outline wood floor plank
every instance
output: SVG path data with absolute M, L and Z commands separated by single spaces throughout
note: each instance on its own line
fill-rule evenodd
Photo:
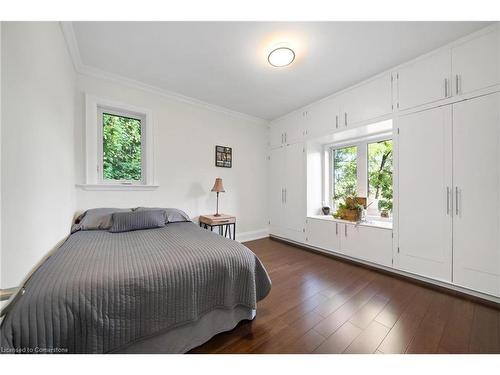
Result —
M 347 347 L 344 353 L 351 354 L 371 354 L 375 352 L 381 343 L 387 335 L 391 329 L 376 321 L 372 321 L 368 327 L 362 331 L 360 335 Z
M 469 348 L 470 336 L 474 312 L 474 303 L 460 298 L 455 298 L 451 308 L 450 317 L 444 329 L 442 337 L 439 346 L 438 352 L 445 353 L 469 353 Z
M 413 299 L 382 342 L 378 349 L 383 352 L 389 354 L 395 354 L 404 353 L 417 332 L 418 327 L 426 312 L 431 302 L 432 293 L 428 289 L 421 288 L 419 292 L 415 295 Z
M 263 239 L 245 243 L 261 260 L 270 274 L 273 284 L 271 292 L 264 300 L 258 303 L 257 316 L 252 322 L 241 322 L 231 331 L 219 334 L 198 348 L 193 349 L 191 353 L 375 353 L 500 353 L 500 311 L 481 304 L 429 289 L 415 283 L 338 260 L 269 239 Z
M 470 353 L 484 354 L 489 353 L 500 353 L 500 346 L 498 320 L 498 311 L 488 307 L 480 305 L 475 305 L 473 318 L 469 348 Z
M 337 331 L 326 339 L 313 353 L 322 354 L 338 354 L 343 352 L 363 331 L 349 322 L 344 323 Z

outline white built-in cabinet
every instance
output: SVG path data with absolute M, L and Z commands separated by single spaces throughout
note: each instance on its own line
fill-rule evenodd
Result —
M 450 98 L 473 93 L 492 86 L 500 84 L 500 39 L 498 25 L 486 31 L 451 46 L 426 55 L 400 67 L 393 74 L 394 86 L 393 84 L 396 109 L 404 110 Z
M 362 225 L 324 218 L 313 218 L 309 217 L 307 220 L 306 239 L 307 244 L 314 247 L 331 252 L 374 263 L 389 267 L 392 267 L 392 262 L 393 256 L 392 251 L 392 230 Z
M 305 235 L 306 199 L 305 158 L 304 146 L 302 142 L 285 145 L 271 150 L 269 157 L 269 176 L 270 198 L 269 206 L 270 226 L 270 232 L 278 236 L 289 238 L 293 240 L 303 242 Z
M 398 193 L 399 241 L 395 266 L 403 270 L 444 281 L 450 282 L 452 271 L 452 218 L 451 204 L 452 174 L 451 162 L 452 154 L 452 112 L 451 105 L 411 114 L 400 118 L 397 122 L 399 132 L 398 141 Z
M 349 256 L 388 267 L 392 267 L 393 254 L 392 237 L 392 230 L 362 225 L 357 225 L 349 223 L 342 223 L 340 232 L 341 252 Z
M 453 280 L 456 284 L 491 294 L 500 296 L 500 94 L 497 93 L 458 103 L 453 105 L 453 198 Z
M 270 128 L 269 183 L 270 231 L 273 235 L 339 254 L 500 297 L 500 92 L 500 28 L 499 23 L 341 92 L 274 121 Z M 322 199 L 318 190 L 312 190 L 318 197 L 308 196 L 305 146 L 308 142 L 322 148 L 321 141 L 330 143 L 337 133 L 356 128 L 340 136 L 361 135 L 364 124 L 392 118 L 395 133 L 394 240 L 392 230 L 366 225 L 355 225 L 331 219 L 313 219 Z M 314 202 L 314 208 L 308 211 L 307 201 Z
M 396 107 L 400 110 L 411 108 L 421 105 L 431 103 L 447 98 L 450 94 L 449 82 L 451 69 L 451 55 L 450 50 L 445 49 L 426 56 L 400 68 L 393 76 L 397 93 Z
M 500 84 L 500 38 L 499 31 L 494 29 L 488 32 L 470 40 L 465 41 L 453 47 L 451 51 L 452 67 L 452 95 L 468 94 L 481 89 Z
M 395 265 L 402 270 L 448 282 L 500 297 L 500 93 L 495 93 L 449 105 L 403 116 L 396 122 L 399 130 L 398 143 L 399 182 L 398 187 L 399 202 L 398 245 Z
M 312 105 L 307 108 L 305 126 L 307 135 L 323 135 L 352 128 L 371 120 L 390 114 L 392 111 L 392 92 L 391 75 L 388 73 L 377 77 L 360 85 Z

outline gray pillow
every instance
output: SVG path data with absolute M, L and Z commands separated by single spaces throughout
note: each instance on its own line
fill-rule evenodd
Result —
M 109 231 L 114 233 L 131 231 L 154 228 L 164 227 L 166 220 L 166 214 L 165 210 L 143 210 L 139 211 L 114 213 L 112 215 L 112 225 Z
M 187 222 L 191 221 L 189 216 L 183 211 L 178 209 L 172 208 L 155 208 L 139 207 L 135 209 L 134 210 L 134 211 L 155 210 L 162 210 L 166 212 L 166 221 L 167 223 L 176 222 Z
M 84 212 L 84 213 L 77 217 L 71 231 L 73 233 L 79 230 L 109 230 L 112 225 L 112 214 L 118 212 L 132 212 L 132 209 L 110 208 L 96 208 L 94 209 L 90 209 Z

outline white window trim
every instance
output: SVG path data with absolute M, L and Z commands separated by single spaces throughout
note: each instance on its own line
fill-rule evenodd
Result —
M 153 118 L 151 110 L 130 105 L 86 94 L 85 97 L 85 164 L 85 183 L 76 185 L 87 190 L 151 190 L 158 187 L 155 180 L 154 155 Z M 145 122 L 141 122 L 142 153 L 142 181 L 138 182 L 124 181 L 104 181 L 101 176 L 102 170 L 102 123 L 98 116 L 102 109 L 108 109 L 114 113 L 128 115 L 138 116 Z

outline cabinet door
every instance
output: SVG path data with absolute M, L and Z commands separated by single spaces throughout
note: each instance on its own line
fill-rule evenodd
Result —
M 390 74 L 386 74 L 370 81 L 347 92 L 343 99 L 342 106 L 342 119 L 344 126 L 354 126 L 358 123 L 386 115 L 392 113 L 392 93 L 391 78 Z
M 307 219 L 306 242 L 308 244 L 318 248 L 336 252 L 340 252 L 340 232 L 342 224 L 333 220 L 319 219 L 311 219 Z
M 333 98 L 329 98 L 313 105 L 308 111 L 307 122 L 307 127 L 310 135 L 318 135 L 318 136 L 330 134 L 339 129 L 340 125 L 339 111 L 340 111 L 338 99 L 334 96 Z
M 291 144 L 299 142 L 303 139 L 304 132 L 306 125 L 307 111 L 298 111 L 300 112 L 295 112 L 286 117 L 284 122 L 285 144 Z
M 284 220 L 284 179 L 285 161 L 285 152 L 284 148 L 278 148 L 270 151 L 269 170 L 269 209 L 270 231 L 271 233 L 279 236 L 283 236 Z
M 285 224 L 288 229 L 304 233 L 305 229 L 306 207 L 306 189 L 305 166 L 305 156 L 303 143 L 297 143 L 286 146 L 286 164 L 284 180 L 285 182 L 285 209 L 284 213 L 285 217 Z
M 395 258 L 395 266 L 403 270 L 444 281 L 451 281 L 452 265 L 452 222 L 451 191 L 452 187 L 451 132 L 451 107 L 447 106 L 412 114 L 398 119 L 399 137 L 398 200 L 399 250 Z
M 450 95 L 451 93 L 449 82 L 451 71 L 451 51 L 446 49 L 438 52 L 409 64 L 399 69 L 396 76 L 398 89 L 398 97 L 399 109 L 406 109 L 433 102 L 446 98 L 446 94 Z
M 392 267 L 392 231 L 385 229 L 376 228 L 364 226 L 358 226 L 351 224 L 342 224 L 341 237 L 341 247 L 344 253 L 352 257 L 389 267 Z
M 275 122 L 270 125 L 269 136 L 269 143 L 271 148 L 281 147 L 283 145 L 284 141 L 284 126 L 282 121 L 278 121 L 276 122 Z
M 500 296 L 500 130 L 500 94 L 489 95 L 455 104 L 453 108 L 453 175 L 455 188 L 453 233 L 454 263 L 454 282 L 460 285 L 494 295 Z
M 452 50 L 453 80 L 454 94 L 465 94 L 500 83 L 500 44 L 499 31 L 496 29 L 488 33 L 454 47 Z

